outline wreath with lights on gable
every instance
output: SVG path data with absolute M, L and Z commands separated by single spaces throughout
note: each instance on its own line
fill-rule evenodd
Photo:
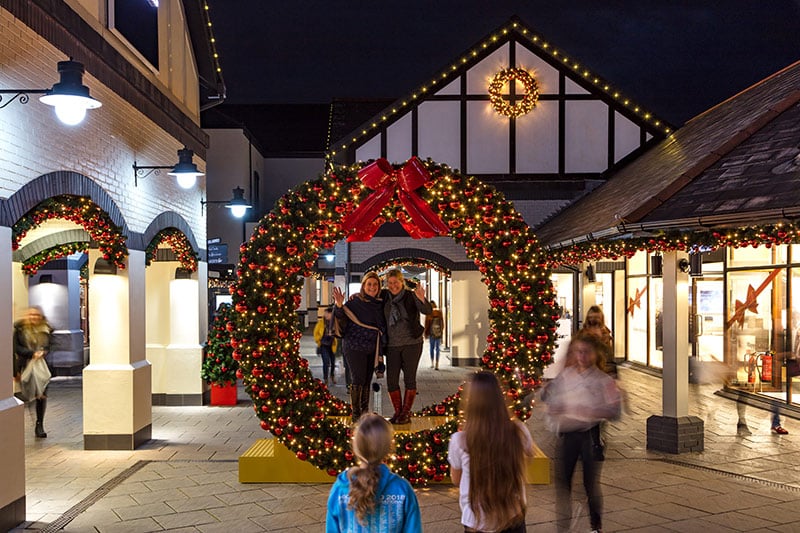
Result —
M 251 398 L 262 428 L 269 431 L 298 457 L 335 476 L 355 462 L 350 446 L 349 404 L 333 396 L 319 379 L 312 377 L 307 360 L 299 355 L 300 332 L 295 310 L 300 303 L 304 276 L 313 275 L 319 249 L 331 249 L 339 239 L 368 240 L 383 222 L 399 221 L 413 238 L 447 234 L 465 247 L 468 256 L 476 263 L 488 291 L 490 328 L 486 350 L 480 358 L 482 368 L 493 371 L 506 386 L 509 400 L 518 418 L 528 419 L 532 406 L 524 398 L 536 385 L 554 350 L 559 313 L 544 256 L 533 233 L 513 206 L 494 188 L 437 163 L 413 158 L 400 167 L 383 160 L 331 169 L 316 180 L 305 182 L 281 198 L 273 211 L 263 218 L 248 241 L 242 245 L 237 284 L 232 289 L 235 321 L 231 342 L 239 366 L 238 374 Z M 445 422 L 427 431 L 396 434 L 397 451 L 388 466 L 414 484 L 442 481 L 448 472 L 447 449 L 450 435 L 456 431 L 460 389 L 436 404 L 424 407 L 419 414 L 447 417 Z

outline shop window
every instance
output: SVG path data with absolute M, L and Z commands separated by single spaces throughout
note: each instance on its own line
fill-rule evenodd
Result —
M 651 278 L 650 281 L 648 295 L 648 313 L 650 334 L 648 343 L 650 356 L 648 364 L 653 367 L 658 368 L 663 368 L 663 341 L 664 337 L 663 324 L 663 280 L 660 278 Z
M 628 298 L 626 311 L 627 315 L 627 326 L 628 360 L 646 365 L 648 361 L 648 281 L 646 277 L 628 278 Z
M 640 251 L 627 261 L 627 271 L 629 275 L 643 275 L 647 273 L 647 266 L 648 256 L 646 252 Z
M 743 368 L 751 354 L 773 350 L 783 352 L 784 324 L 786 293 L 786 268 L 777 268 L 773 270 L 761 270 L 734 272 L 728 273 L 728 312 L 727 325 L 729 333 L 729 360 L 739 368 Z M 740 381 L 749 378 L 753 380 L 753 376 L 739 376 Z
M 786 264 L 788 245 L 780 245 L 768 248 L 761 246 L 756 248 L 748 247 L 735 248 L 731 247 L 728 248 L 728 266 L 732 268 L 753 266 L 757 267 L 770 264 Z
M 109 0 L 108 5 L 109 20 L 108 27 L 116 32 L 143 58 L 155 68 L 159 69 L 158 36 L 158 2 L 151 0 Z
M 572 337 L 571 336 L 574 320 L 574 309 L 573 305 L 574 299 L 574 292 L 573 288 L 574 274 L 570 273 L 551 273 L 551 280 L 556 297 L 561 310 L 561 315 L 558 322 L 557 336 L 561 339 Z

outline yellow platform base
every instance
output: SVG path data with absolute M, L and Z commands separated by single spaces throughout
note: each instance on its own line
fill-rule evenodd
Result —
M 300 460 L 280 442 L 274 439 L 258 439 L 239 459 L 239 483 L 332 483 L 336 479 L 308 462 Z M 550 460 L 534 443 L 534 459 L 528 464 L 527 479 L 529 484 L 550 484 Z M 396 426 L 394 430 L 398 433 L 421 430 L 437 426 L 445 421 L 447 417 L 412 417 L 412 423 L 407 426 Z M 450 483 L 449 475 L 442 483 Z
M 298 458 L 280 442 L 274 439 L 258 439 L 239 459 L 239 483 L 331 483 L 336 479 L 306 461 L 302 461 Z

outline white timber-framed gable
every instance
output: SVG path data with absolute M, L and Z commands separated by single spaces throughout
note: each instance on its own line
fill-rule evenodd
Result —
M 331 145 L 329 158 L 347 163 L 384 157 L 393 162 L 402 162 L 414 155 L 444 163 L 486 181 L 509 182 L 540 182 L 602 179 L 608 171 L 669 134 L 673 127 L 630 101 L 623 93 L 529 29 L 515 17 L 504 26 L 492 33 L 424 86 L 394 103 L 354 132 Z M 502 115 L 493 109 L 487 87 L 495 75 L 507 68 L 525 69 L 538 83 L 538 98 L 534 110 L 515 118 Z M 512 104 L 524 96 L 524 88 L 518 81 L 504 85 L 503 91 Z

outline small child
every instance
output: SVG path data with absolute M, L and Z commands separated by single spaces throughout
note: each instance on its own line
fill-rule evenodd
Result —
M 394 450 L 393 427 L 380 415 L 369 413 L 362 416 L 355 427 L 352 443 L 353 451 L 359 463 L 339 475 L 331 490 L 327 504 L 326 533 L 354 532 L 391 533 L 415 533 L 422 530 L 420 512 L 416 496 L 409 482 L 392 472 L 383 462 Z

